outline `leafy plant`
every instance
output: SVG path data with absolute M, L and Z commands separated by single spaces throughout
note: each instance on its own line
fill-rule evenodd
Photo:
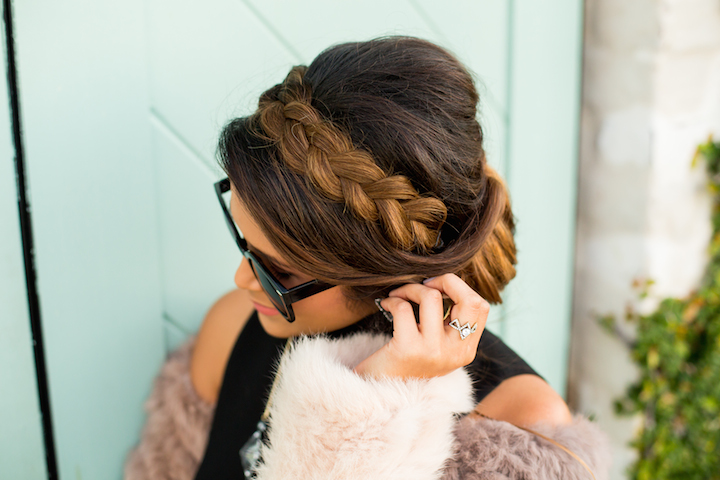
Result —
M 632 359 L 640 366 L 640 378 L 628 388 L 624 396 L 615 401 L 616 413 L 624 415 L 642 414 L 642 427 L 631 444 L 638 452 L 638 459 L 629 469 L 630 478 L 640 480 L 697 480 L 720 479 L 720 143 L 710 140 L 699 146 L 692 165 L 703 159 L 708 176 L 708 187 L 713 197 L 712 225 L 713 234 L 709 247 L 710 260 L 699 288 L 684 299 L 669 298 L 662 300 L 655 311 L 645 316 L 629 309 L 625 317 L 636 325 L 637 337 L 632 342 L 622 336 L 613 316 L 602 317 L 599 322 L 609 331 L 621 337 L 630 347 Z M 641 297 L 646 295 L 651 282 L 642 285 Z

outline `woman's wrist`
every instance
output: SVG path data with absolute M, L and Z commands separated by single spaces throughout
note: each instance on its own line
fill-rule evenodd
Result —
M 382 348 L 370 356 L 366 358 L 353 368 L 353 371 L 360 376 L 376 378 L 392 376 L 382 364 L 384 363 L 382 359 L 384 347 Z
M 352 371 L 361 376 L 378 379 L 381 378 L 394 378 L 403 380 L 407 380 L 411 378 L 420 378 L 427 379 L 446 375 L 457 369 L 447 366 L 438 370 L 438 364 L 433 365 L 433 368 L 424 368 L 421 359 L 414 361 L 410 359 L 405 359 L 395 358 L 390 351 L 391 344 L 388 343 L 354 367 Z

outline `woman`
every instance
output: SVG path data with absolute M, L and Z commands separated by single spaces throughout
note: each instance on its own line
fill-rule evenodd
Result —
M 506 187 L 486 161 L 476 111 L 478 96 L 469 73 L 450 53 L 426 41 L 405 37 L 393 37 L 335 46 L 323 52 L 307 67 L 294 67 L 284 81 L 263 93 L 255 114 L 229 122 L 221 136 L 218 153 L 228 178 L 215 185 L 231 231 L 245 257 L 234 278 L 238 289 L 222 298 L 209 312 L 194 343 L 187 344 L 166 364 L 149 402 L 150 417 L 139 448 L 130 456 L 126 478 L 193 478 L 239 478 L 256 475 L 260 478 L 586 478 L 583 464 L 556 447 L 517 427 L 539 428 L 577 453 L 600 474 L 605 467 L 597 430 L 581 417 L 573 418 L 563 400 L 527 364 L 484 329 L 490 303 L 501 303 L 500 291 L 515 275 L 514 223 Z

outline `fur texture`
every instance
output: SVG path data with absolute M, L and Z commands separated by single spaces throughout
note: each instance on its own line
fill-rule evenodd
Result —
M 169 356 L 155 381 L 153 390 L 145 405 L 148 416 L 139 445 L 129 453 L 125 466 L 124 480 L 192 480 L 204 453 L 213 413 L 215 407 L 197 395 L 189 377 L 189 364 L 195 339 L 194 335 Z
M 553 444 L 507 423 L 467 414 L 458 422 L 453 413 L 468 412 L 473 408 L 469 378 L 462 368 L 446 376 L 427 380 L 400 381 L 395 379 L 376 380 L 364 379 L 350 370 L 385 343 L 387 336 L 359 334 L 340 340 L 302 338 L 281 361 L 281 373 L 271 412 L 271 427 L 260 473 L 261 480 L 287 479 L 377 479 L 508 480 L 591 479 L 590 474 L 572 457 Z M 206 443 L 214 406 L 206 403 L 195 392 L 189 379 L 189 359 L 194 340 L 193 337 L 169 357 L 158 378 L 147 404 L 148 418 L 140 443 L 131 453 L 126 464 L 125 480 L 166 479 L 191 479 L 199 465 Z M 575 453 L 589 465 L 598 480 L 607 480 L 610 463 L 609 442 L 596 425 L 577 415 L 571 425 L 557 427 L 535 425 L 533 429 L 555 440 Z
M 469 412 L 474 408 L 471 380 L 466 372 L 460 369 L 440 378 L 403 380 L 391 378 L 367 379 L 353 373 L 352 368 L 388 341 L 381 335 L 357 334 L 345 340 L 332 340 L 327 338 L 301 339 L 283 358 L 280 364 L 277 388 L 271 405 L 268 444 L 263 450 L 264 465 L 258 471 L 259 480 L 306 479 L 440 479 L 445 461 L 453 452 L 455 413 Z
M 570 480 L 592 480 L 590 473 L 574 458 L 555 445 L 533 434 L 520 429 L 506 422 L 492 420 L 475 415 L 468 415 L 458 422 L 455 432 L 459 448 L 449 463 L 444 480 L 504 480 L 508 479 L 547 480 L 565 479 Z M 580 415 L 576 415 L 571 425 L 563 426 L 534 425 L 532 429 L 552 439 L 570 450 L 585 462 L 598 480 L 607 480 L 611 457 L 608 438 L 597 426 Z

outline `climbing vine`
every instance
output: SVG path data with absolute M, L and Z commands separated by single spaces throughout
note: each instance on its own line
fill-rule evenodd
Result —
M 704 164 L 708 177 L 708 187 L 713 197 L 712 221 L 713 233 L 709 248 L 709 262 L 699 288 L 684 299 L 669 298 L 662 300 L 654 312 L 644 316 L 630 309 L 625 317 L 636 326 L 637 337 L 629 344 L 632 358 L 640 368 L 640 376 L 615 403 L 616 412 L 622 415 L 642 414 L 642 426 L 631 444 L 638 454 L 638 460 L 629 468 L 630 478 L 640 480 L 661 480 L 670 479 L 697 480 L 720 479 L 720 142 L 713 142 L 712 138 L 698 148 L 693 164 Z M 616 335 L 620 335 L 614 316 L 605 316 L 599 320 L 605 328 Z M 646 282 L 641 287 L 640 297 L 646 296 L 652 282 Z

